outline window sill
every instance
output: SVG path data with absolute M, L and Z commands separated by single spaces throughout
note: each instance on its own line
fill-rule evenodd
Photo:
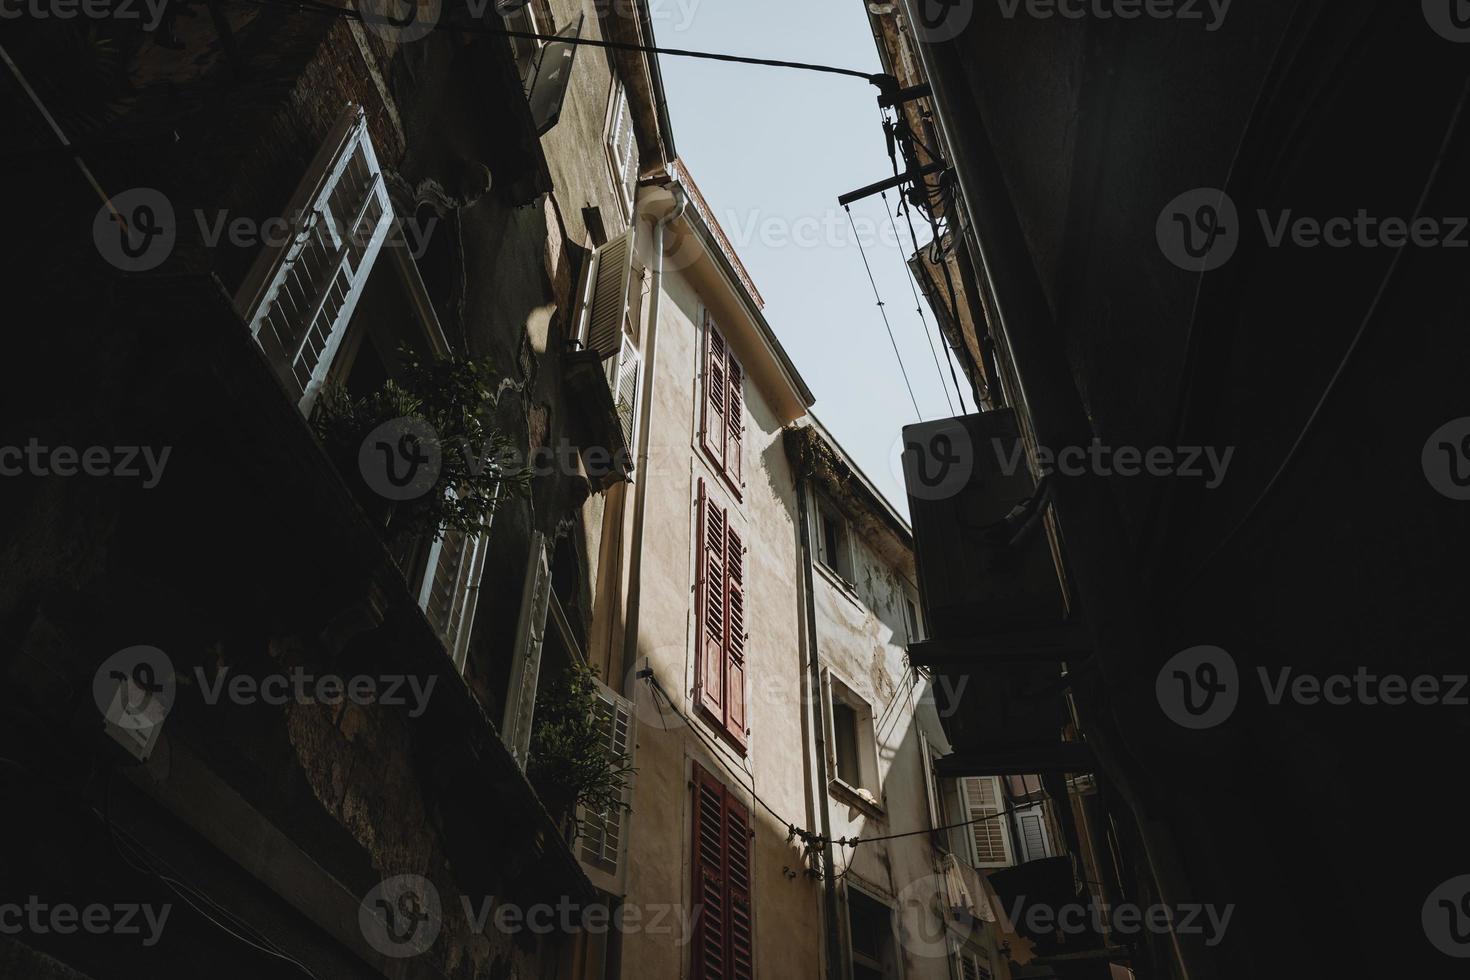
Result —
M 864 607 L 855 585 L 819 559 L 812 562 L 814 566 L 830 584 L 846 598 L 860 608 Z
M 828 790 L 832 797 L 853 807 L 876 819 L 886 820 L 886 812 L 881 803 L 868 797 L 865 792 L 837 777 L 829 779 Z
M 697 705 L 694 710 L 699 719 L 709 731 L 713 733 L 723 746 L 743 760 L 748 758 L 748 744 L 743 744 L 726 728 L 722 722 L 701 705 Z M 749 732 L 745 734 L 748 741 Z

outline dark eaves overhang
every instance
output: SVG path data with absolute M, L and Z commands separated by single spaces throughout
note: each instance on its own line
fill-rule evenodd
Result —
M 654 169 L 653 161 L 667 166 L 678 157 L 658 56 L 650 51 L 615 49 L 611 53 L 619 74 L 628 92 L 635 120 L 635 129 L 645 172 Z M 627 16 L 628 4 L 599 4 L 599 23 L 607 40 L 649 48 L 656 45 L 648 0 L 634 0 L 631 5 L 634 16 Z
M 906 559 L 904 566 L 912 566 L 913 535 L 910 526 L 816 417 L 810 414 L 785 429 L 785 446 L 788 458 L 794 467 L 807 468 L 827 493 L 836 497 L 849 508 L 849 518 L 861 515 L 871 521 L 890 543 L 889 550 Z

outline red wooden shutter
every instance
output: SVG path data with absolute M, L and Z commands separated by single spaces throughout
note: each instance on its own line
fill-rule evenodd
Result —
M 748 810 L 716 779 L 696 763 L 693 768 L 694 779 L 692 889 L 694 933 L 691 980 L 753 980 L 753 934 L 750 875 L 751 830 Z
M 726 545 L 727 598 L 728 606 L 726 618 L 727 625 L 725 682 L 726 732 L 743 748 L 746 743 L 745 673 L 746 643 L 743 574 L 743 545 L 740 537 L 733 527 L 728 527 Z
M 727 953 L 730 980 L 750 980 L 753 976 L 753 933 L 751 913 L 750 854 L 752 844 L 748 810 L 726 791 L 725 800 L 726 849 L 726 865 L 725 876 L 727 883 L 726 904 L 728 909 L 727 934 L 728 938 Z
M 699 623 L 696 672 L 699 704 L 723 724 L 725 717 L 724 679 L 726 658 L 727 612 L 726 601 L 728 577 L 726 563 L 727 520 L 725 511 L 709 497 L 705 483 L 701 480 L 699 486 L 699 566 L 698 597 Z
M 704 447 L 719 465 L 723 468 L 726 454 L 727 380 L 727 346 L 714 323 L 706 311 L 705 322 L 706 326 L 705 399 L 701 436 Z
M 726 373 L 728 392 L 726 407 L 726 420 L 727 431 L 725 447 L 725 469 L 737 491 L 742 485 L 743 429 L 743 370 L 733 355 L 729 353 Z
M 723 785 L 696 764 L 693 770 L 694 780 L 692 866 L 693 883 L 691 895 L 694 935 L 691 976 L 695 980 L 730 980 L 727 924 L 729 916 L 726 875 L 725 792 Z

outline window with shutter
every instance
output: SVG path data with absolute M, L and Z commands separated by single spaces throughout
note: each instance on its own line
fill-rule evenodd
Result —
M 383 246 L 394 218 L 384 179 L 367 130 L 366 117 L 360 106 L 349 105 L 334 127 L 292 197 L 285 216 L 295 224 L 292 241 L 264 248 L 235 298 L 236 307 L 303 412 L 308 415 L 331 366 L 371 270 Z
M 970 834 L 973 851 L 972 856 L 976 867 L 1007 867 L 1013 864 L 1009 839 L 1006 829 L 1006 819 L 1001 815 L 1003 808 L 998 778 L 991 776 L 963 777 L 960 784 L 963 802 L 966 810 L 966 820 L 971 821 Z
M 431 543 L 425 567 L 425 575 L 420 587 L 419 604 L 439 635 L 457 668 L 464 671 L 471 631 L 477 606 L 479 589 L 486 562 L 489 520 L 479 534 L 469 534 L 456 530 L 446 531 Z
M 579 815 L 581 835 L 580 858 L 593 883 L 610 894 L 621 895 L 626 891 L 626 849 L 631 812 L 632 778 L 630 773 L 623 791 L 621 808 L 612 807 L 596 812 L 583 809 Z M 636 743 L 636 727 L 632 704 L 598 681 L 596 703 L 594 710 L 598 730 L 609 759 L 616 768 L 632 768 Z
M 982 965 L 978 956 L 969 950 L 961 949 L 956 954 L 961 980 L 991 980 L 991 973 Z
M 514 658 L 507 690 L 502 739 L 523 770 L 528 760 L 534 710 L 550 595 L 550 563 L 545 537 L 541 532 L 533 532 L 514 650 Z
M 695 928 L 690 980 L 750 980 L 753 976 L 753 929 L 750 874 L 752 832 L 747 808 L 709 773 L 695 763 L 693 785 L 692 916 Z
M 726 711 L 725 728 L 730 737 L 743 748 L 746 743 L 746 707 L 745 703 L 746 643 L 747 638 L 744 599 L 744 547 L 740 537 L 733 527 L 728 526 L 727 514 L 726 572 L 727 616 L 726 660 L 724 677 Z
M 710 497 L 707 486 L 700 480 L 699 491 L 699 522 L 698 621 L 699 625 L 697 679 L 697 699 L 701 708 L 724 725 L 724 692 L 723 667 L 725 660 L 725 583 L 726 511 Z
M 622 349 L 622 338 L 632 333 L 630 319 L 632 314 L 633 288 L 634 228 L 609 241 L 594 251 L 586 279 L 578 337 L 584 349 L 598 352 L 604 360 L 617 357 Z
M 1044 814 L 1042 805 L 1038 804 L 1030 809 L 1016 812 L 1016 817 L 1021 855 L 1020 862 L 1039 860 L 1051 856 L 1048 835 L 1046 831 Z
M 621 339 L 620 353 L 617 358 L 608 360 L 608 380 L 613 395 L 616 411 L 625 441 L 630 448 L 634 446 L 634 438 L 636 427 L 641 358 L 636 345 L 626 333 Z
M 638 160 L 635 129 L 629 101 L 625 89 L 619 80 L 614 79 L 606 133 L 606 149 L 611 173 L 619 189 L 625 216 L 631 219 L 634 209 L 638 171 Z
M 420 597 L 420 605 L 449 651 L 457 669 L 464 670 L 469 638 L 476 608 L 480 581 L 484 570 L 487 534 L 472 535 L 450 530 L 433 545 Z
M 723 475 L 738 498 L 743 492 L 743 441 L 744 425 L 743 368 L 733 354 L 715 322 L 705 311 L 704 404 L 701 419 L 701 443 L 715 468 Z
M 699 481 L 699 543 L 696 672 L 698 705 L 742 750 L 746 744 L 747 725 L 745 691 L 747 643 L 743 540 L 730 523 L 728 511 L 711 496 L 706 482 Z

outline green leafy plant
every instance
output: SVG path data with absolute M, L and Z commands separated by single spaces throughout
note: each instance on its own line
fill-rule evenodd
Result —
M 609 746 L 608 727 L 611 723 L 604 704 L 597 696 L 594 671 L 582 664 L 573 664 L 551 683 L 537 700 L 527 774 L 551 809 L 581 805 L 593 812 L 617 812 L 627 808 L 621 796 L 634 769 L 628 765 L 628 757 L 615 755 Z
M 438 469 L 434 482 L 420 496 L 394 505 L 388 531 L 395 538 L 410 534 L 458 532 L 477 533 L 508 494 L 523 493 L 529 484 L 529 473 L 517 463 L 513 442 L 491 421 L 497 377 L 488 363 L 456 355 L 427 361 L 403 349 L 404 367 L 397 375 L 366 396 L 355 397 L 340 386 L 329 386 L 320 397 L 312 420 L 317 433 L 338 465 L 360 492 L 372 493 L 360 478 L 359 451 L 368 435 L 386 424 L 426 423 L 414 429 L 423 436 L 419 449 L 436 457 Z

